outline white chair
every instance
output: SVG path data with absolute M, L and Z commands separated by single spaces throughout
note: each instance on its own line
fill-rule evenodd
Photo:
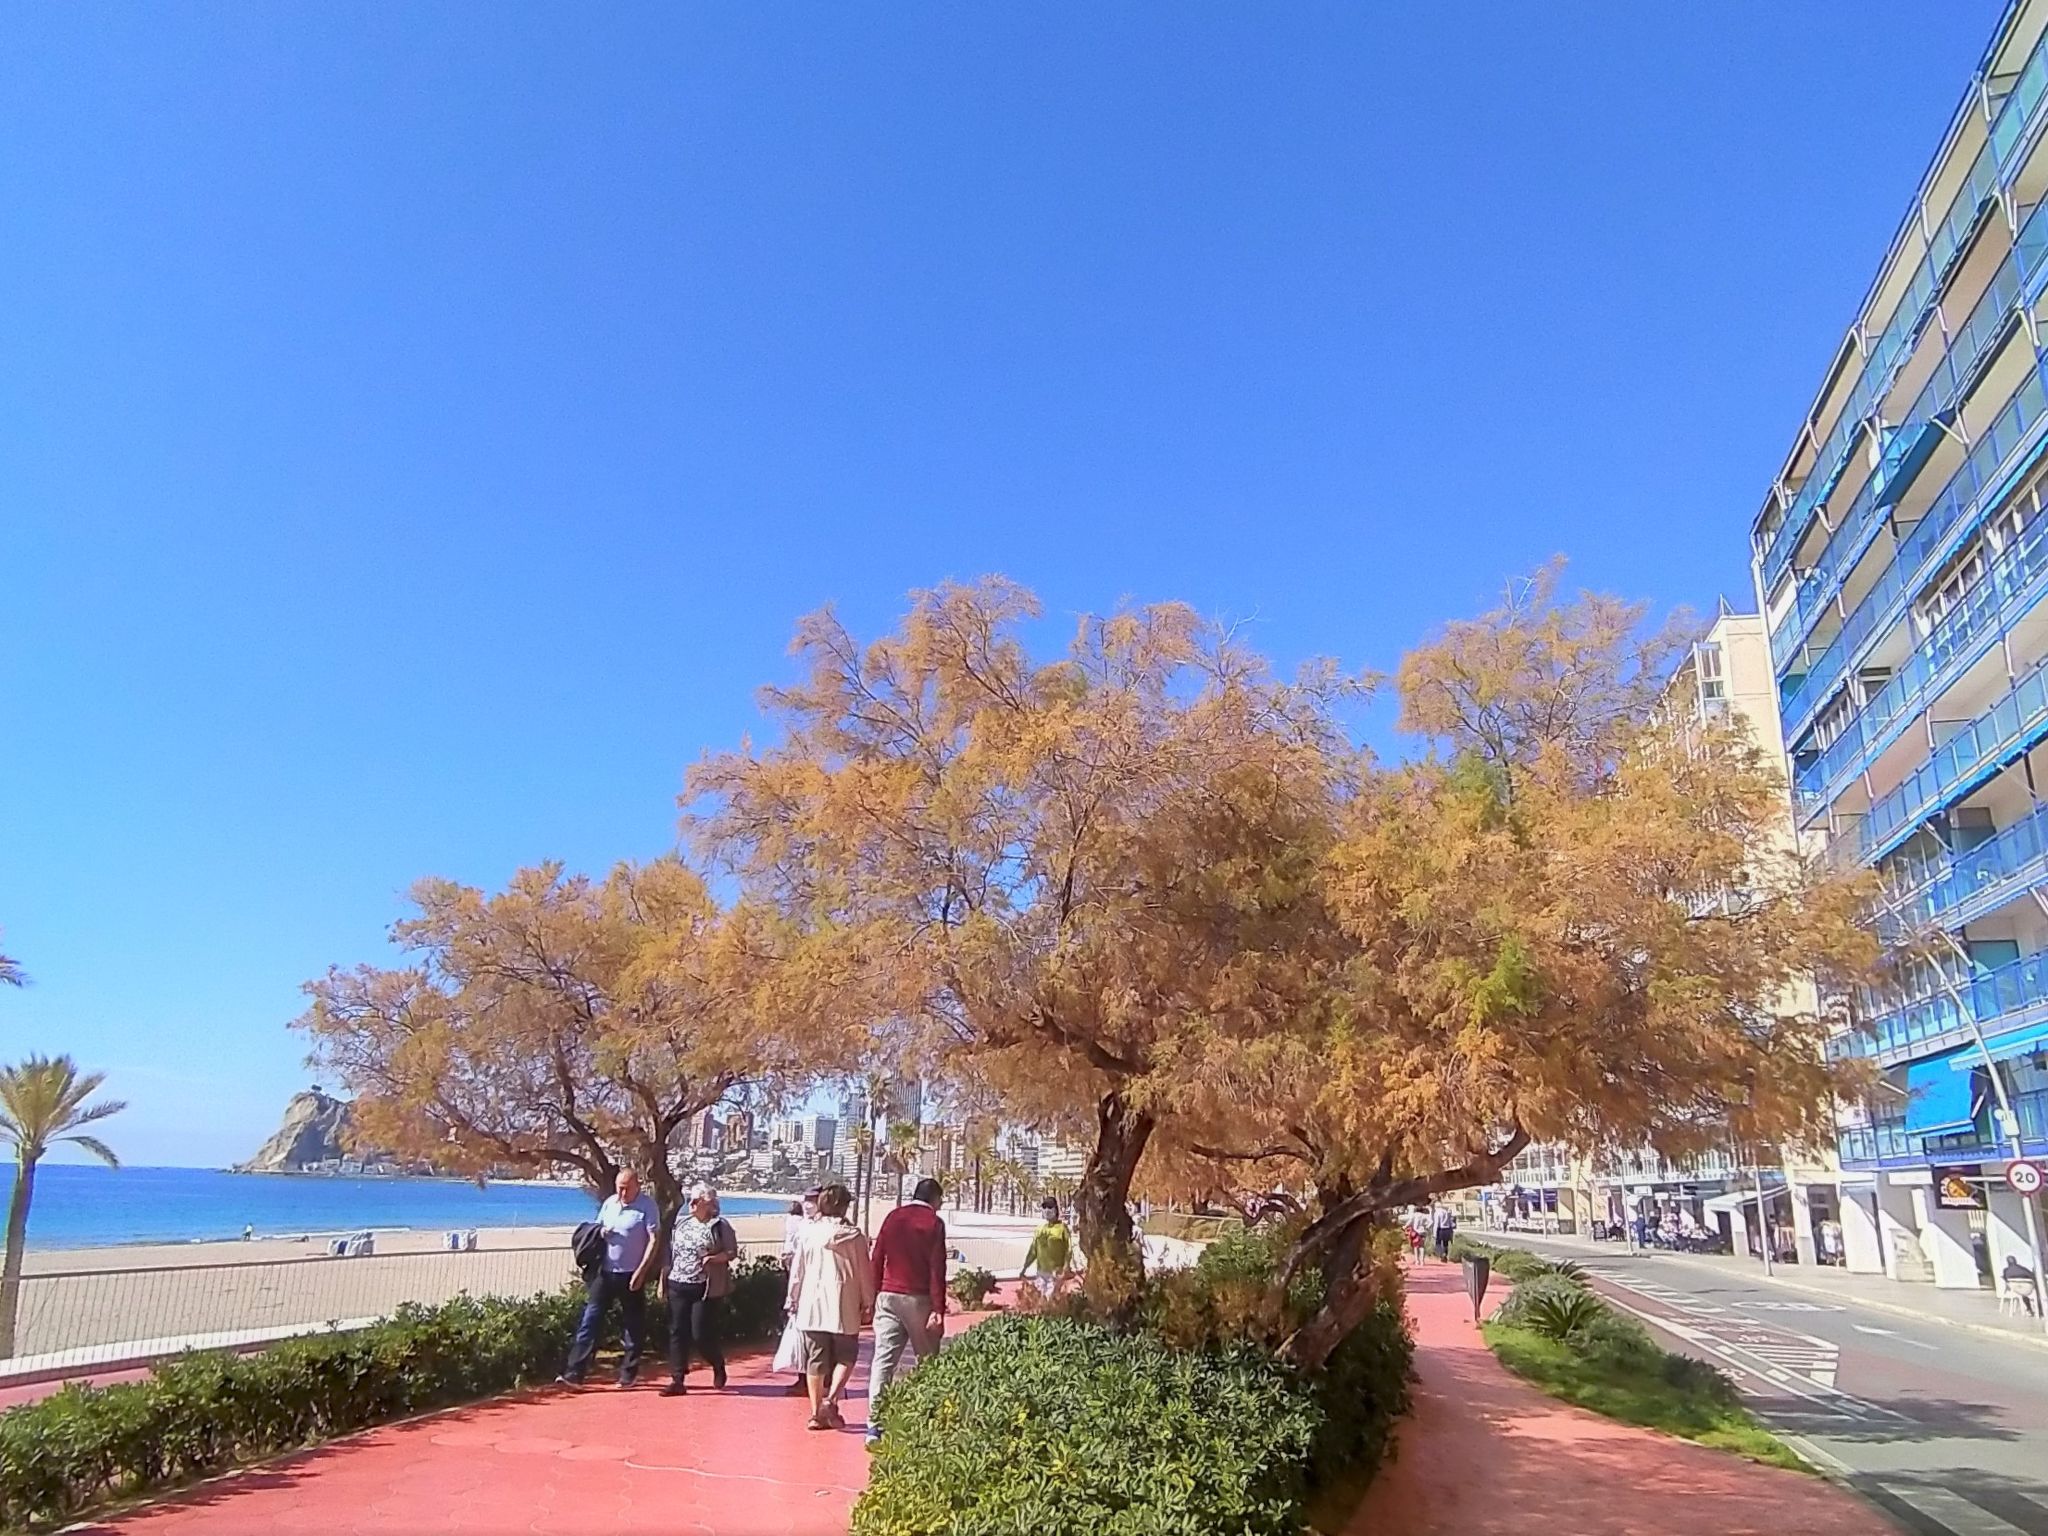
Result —
M 2039 1307 L 2038 1283 L 2030 1281 L 2012 1281 L 2001 1278 L 1998 1287 L 1999 1308 L 2001 1315 L 2036 1315 Z

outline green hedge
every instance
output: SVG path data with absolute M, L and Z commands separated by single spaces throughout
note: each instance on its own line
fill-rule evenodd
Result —
M 1318 1374 L 1306 1375 L 1282 1363 L 1271 1346 L 1317 1300 L 1309 1287 L 1280 1302 L 1271 1295 L 1276 1243 L 1260 1236 L 1237 1236 L 1210 1249 L 1196 1268 L 1152 1279 L 1110 1308 L 1079 1294 L 1048 1310 L 982 1322 L 890 1388 L 876 1408 L 884 1433 L 852 1525 L 857 1536 L 989 1536 L 1026 1531 L 1086 1531 L 1128 1536 L 1208 1531 L 1285 1536 L 1304 1530 L 1309 1510 L 1369 1475 L 1384 1453 L 1393 1420 L 1406 1406 L 1412 1351 L 1396 1295 L 1391 1293 Z
M 584 1294 L 579 1286 L 521 1299 L 461 1297 L 435 1307 L 401 1307 L 392 1317 L 357 1331 L 296 1336 L 253 1354 L 191 1353 L 161 1361 L 144 1380 L 98 1388 L 77 1383 L 0 1415 L 0 1528 L 15 1530 L 60 1524 L 101 1503 L 156 1491 L 353 1431 L 552 1379 L 562 1366 Z M 735 1342 L 773 1337 L 781 1328 L 784 1279 L 780 1262 L 767 1258 L 738 1269 L 726 1329 Z M 651 1343 L 658 1353 L 666 1344 L 666 1308 L 649 1305 Z

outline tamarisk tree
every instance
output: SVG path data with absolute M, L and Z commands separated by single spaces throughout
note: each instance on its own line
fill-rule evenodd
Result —
M 1090 1254 L 1136 1251 L 1127 1205 L 1133 1176 L 1158 1123 L 1158 1069 L 1184 1031 L 1267 1029 L 1254 963 L 1269 908 L 1316 874 L 1312 863 L 1286 864 L 1297 824 L 1323 813 L 1341 745 L 1328 710 L 1341 685 L 1325 672 L 1284 683 L 1226 632 L 1173 604 L 1084 619 L 1065 653 L 1034 660 L 1024 635 L 1039 606 L 1022 588 L 993 579 L 917 593 L 896 633 L 863 645 L 828 611 L 804 620 L 794 646 L 804 678 L 764 695 L 780 733 L 767 747 L 709 757 L 690 773 L 686 825 L 738 868 L 752 897 L 775 903 L 792 923 L 866 956 L 872 1007 L 913 1024 L 920 1066 L 992 1093 L 1015 1119 L 1091 1125 L 1094 1145 L 1074 1198 L 1081 1241 Z
M 1830 1136 L 1833 1098 L 1858 1086 L 1825 1058 L 1832 999 L 1872 962 L 1873 943 L 1857 923 L 1867 889 L 1799 856 L 1776 769 L 1738 727 L 1662 715 L 1657 698 L 1678 631 L 1645 632 L 1642 611 L 1596 596 L 1560 601 L 1553 567 L 1495 613 L 1453 628 L 1406 659 L 1395 679 L 1405 723 L 1435 748 L 1421 760 L 1360 775 L 1321 863 L 1322 919 L 1341 944 L 1341 960 L 1317 970 L 1289 1029 L 1255 1037 L 1212 1035 L 1184 1054 L 1161 1109 L 1179 1160 L 1307 1189 L 1311 1215 L 1287 1260 L 1286 1276 L 1320 1270 L 1325 1302 L 1287 1347 L 1300 1363 L 1318 1365 L 1370 1309 L 1370 1236 L 1392 1211 L 1493 1180 L 1533 1140 L 1586 1152 L 1651 1147 L 1678 1158 L 1735 1142 L 1813 1142 Z
M 497 895 L 438 879 L 423 880 L 412 891 L 418 914 L 394 925 L 392 940 L 415 959 L 400 969 L 335 969 L 305 987 L 312 1003 L 296 1024 L 312 1038 L 314 1061 L 354 1094 L 357 1140 L 457 1171 L 566 1169 L 603 1191 L 627 1163 L 641 1169 L 666 1219 L 680 1203 L 671 1157 L 690 1118 L 723 1101 L 767 1093 L 832 1058 L 831 1012 L 785 993 L 774 924 L 756 909 L 721 910 L 697 873 L 675 858 L 618 866 L 601 880 L 566 873 L 556 863 L 523 870 Z

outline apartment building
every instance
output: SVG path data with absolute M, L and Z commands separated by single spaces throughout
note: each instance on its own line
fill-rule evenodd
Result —
M 1719 1149 L 1679 1164 L 1646 1149 L 1587 1158 L 1550 1144 L 1525 1149 L 1503 1173 L 1502 1188 L 1481 1198 L 1511 1224 L 1584 1233 L 1596 1227 L 1616 1228 L 1639 1217 L 1654 1225 L 1677 1224 L 1719 1235 L 1735 1253 L 1760 1251 L 1768 1236 L 1774 1256 L 1811 1264 L 1837 1258 L 1838 1172 L 1829 1149 Z M 1763 617 L 1723 611 L 1677 666 L 1664 691 L 1659 710 L 1685 740 L 1689 731 L 1726 722 L 1746 730 L 1758 745 L 1775 753 L 1781 740 L 1776 683 Z M 1794 835 L 1789 797 L 1783 831 L 1788 842 Z M 1786 1000 L 1791 1007 L 1811 1007 L 1811 994 Z
M 2030 1216 L 2003 1176 L 2014 1153 L 2048 1154 L 2048 814 L 2040 789 L 2048 769 L 2048 522 L 2040 516 L 2048 465 L 2048 396 L 2041 323 L 2048 302 L 2048 0 L 2010 4 L 1804 417 L 1752 530 L 1754 567 L 1792 783 L 1795 824 L 1835 858 L 1878 870 L 1888 896 L 1882 931 L 1895 965 L 1886 982 L 1854 1000 L 1861 1025 L 1831 1048 L 1874 1058 L 1885 1086 L 1840 1128 L 1840 1224 L 1849 1268 L 1966 1289 L 2030 1246 Z

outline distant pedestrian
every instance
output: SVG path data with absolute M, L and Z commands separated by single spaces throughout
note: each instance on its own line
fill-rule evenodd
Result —
M 2021 1298 L 2028 1316 L 2036 1315 L 2040 1300 L 2035 1272 L 2015 1255 L 2008 1254 L 2001 1271 L 2001 1279 L 2007 1293 Z
M 653 1200 L 643 1192 L 638 1171 L 628 1166 L 617 1173 L 615 1193 L 604 1200 L 595 1221 L 605 1240 L 603 1259 L 587 1280 L 586 1297 L 566 1366 L 557 1381 L 568 1386 L 582 1386 L 608 1310 L 616 1303 L 620 1311 L 624 1348 L 618 1381 L 620 1387 L 632 1387 L 637 1377 L 645 1330 L 645 1288 L 658 1253 L 659 1215 Z
M 670 1382 L 661 1390 L 664 1396 L 683 1395 L 693 1345 L 711 1368 L 713 1388 L 722 1389 L 728 1384 L 726 1362 L 721 1342 L 723 1299 L 731 1290 L 731 1265 L 740 1250 L 732 1225 L 718 1214 L 716 1190 L 701 1182 L 692 1188 L 686 1208 L 678 1214 L 671 1236 L 665 1286 L 668 1311 Z
M 1449 1262 L 1452 1241 L 1456 1230 L 1456 1215 L 1447 1204 L 1437 1208 L 1434 1218 L 1435 1255 L 1440 1262 Z
M 1069 1229 L 1061 1219 L 1060 1205 L 1056 1199 L 1048 1198 L 1042 1202 L 1042 1222 L 1031 1240 L 1020 1276 L 1030 1281 L 1035 1271 L 1035 1286 L 1042 1297 L 1050 1299 L 1059 1293 L 1073 1271 L 1073 1244 Z
M 927 1176 L 916 1183 L 911 1201 L 891 1211 L 880 1225 L 873 1247 L 877 1294 L 874 1312 L 875 1336 L 869 1387 L 870 1422 L 867 1437 L 871 1444 L 881 1436 L 873 1417 L 875 1404 L 898 1370 L 906 1345 L 921 1364 L 935 1352 L 944 1336 L 948 1253 L 945 1224 L 937 1212 L 944 1194 L 939 1180 Z
M 791 1269 L 790 1310 L 804 1336 L 807 1391 L 811 1407 L 809 1429 L 821 1430 L 845 1427 L 839 1405 L 858 1358 L 860 1329 L 873 1319 L 876 1296 L 874 1273 L 867 1239 L 848 1218 L 853 1198 L 845 1185 L 834 1183 L 821 1190 L 818 1220 L 808 1223 L 800 1236 Z
M 1419 1263 L 1423 1257 L 1425 1242 L 1426 1213 L 1412 1209 L 1404 1219 L 1406 1242 L 1411 1263 Z

